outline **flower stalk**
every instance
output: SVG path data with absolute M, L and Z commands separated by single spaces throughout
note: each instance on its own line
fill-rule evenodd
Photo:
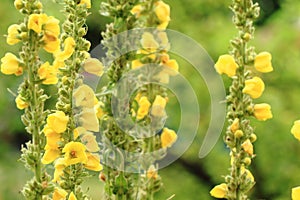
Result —
M 255 71 L 263 73 L 269 72 L 273 70 L 271 62 L 271 55 L 266 52 L 256 54 L 253 47 L 249 45 L 249 41 L 254 37 L 254 30 L 253 21 L 259 17 L 259 5 L 251 0 L 234 0 L 230 8 L 234 12 L 233 22 L 238 30 L 238 36 L 230 42 L 232 49 L 229 55 L 220 56 L 215 66 L 218 73 L 223 74 L 223 73 L 232 78 L 232 83 L 229 89 L 229 94 L 227 97 L 227 106 L 228 110 L 227 115 L 229 125 L 224 138 L 225 142 L 230 149 L 231 165 L 229 175 L 225 176 L 225 182 L 215 187 L 210 191 L 211 195 L 217 198 L 225 198 L 231 200 L 243 200 L 248 199 L 247 194 L 255 184 L 254 178 L 248 168 L 255 156 L 253 148 L 253 144 L 257 138 L 250 123 L 250 117 L 253 116 L 259 120 L 263 121 L 272 118 L 271 108 L 267 103 L 259 104 L 254 104 L 253 100 L 259 98 L 262 94 L 265 88 L 264 82 L 258 77 L 253 75 Z

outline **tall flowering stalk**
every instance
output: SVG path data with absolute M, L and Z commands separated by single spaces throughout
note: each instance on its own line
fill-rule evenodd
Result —
M 134 70 L 147 64 L 151 65 L 148 72 L 153 75 L 156 73 L 157 82 L 167 83 L 171 72 L 173 75 L 178 70 L 178 66 L 175 60 L 171 60 L 167 54 L 169 44 L 167 36 L 164 31 L 170 20 L 169 14 L 170 10 L 168 5 L 161 1 L 135 1 L 128 0 L 119 2 L 110 1 L 103 3 L 101 13 L 105 15 L 108 15 L 114 19 L 114 23 L 107 25 L 107 30 L 103 35 L 104 38 L 103 43 L 107 50 L 107 58 L 113 62 L 108 68 L 108 73 L 109 81 L 108 86 L 104 88 L 101 94 L 102 98 L 104 114 L 101 119 L 101 128 L 104 135 L 102 139 L 103 147 L 103 157 L 107 165 L 99 176 L 105 183 L 106 199 L 153 199 L 154 193 L 160 189 L 161 185 L 160 178 L 157 173 L 157 166 L 153 165 L 155 161 L 161 159 L 165 154 L 166 148 L 171 146 L 176 140 L 176 132 L 165 127 L 160 137 L 155 128 L 163 123 L 166 117 L 164 110 L 167 102 L 167 97 L 166 90 L 159 85 L 153 84 L 148 84 L 143 86 L 133 93 L 134 97 L 128 106 L 128 97 L 124 102 L 123 113 L 130 112 L 132 120 L 142 127 L 147 127 L 150 129 L 138 129 L 130 133 L 120 127 L 114 115 L 111 107 L 114 95 L 111 91 L 116 87 L 122 76 L 131 70 Z M 120 92 L 133 92 L 131 89 L 147 76 L 147 69 L 136 76 L 130 77 L 129 86 L 124 85 L 124 89 Z M 135 32 L 133 31 L 128 35 L 124 34 L 116 35 L 122 32 L 135 28 L 143 28 L 148 26 L 153 26 L 158 28 L 153 33 L 146 31 L 139 30 Z M 141 48 L 136 52 L 131 52 L 125 55 L 118 55 L 118 49 L 130 49 L 128 45 L 137 45 Z M 137 159 L 140 164 L 136 167 L 136 171 L 140 174 L 135 174 L 128 172 L 133 166 L 125 164 L 133 159 Z M 155 151 L 159 151 L 155 157 L 145 155 Z M 123 105 L 123 100 L 116 96 L 118 103 Z M 132 158 L 131 153 L 139 154 L 139 156 Z M 161 69 L 164 64 L 166 69 Z M 168 71 L 168 67 L 174 70 Z M 110 39 L 115 36 L 117 39 Z M 138 37 L 142 34 L 142 38 Z
M 59 37 L 60 32 L 59 21 L 53 17 L 43 13 L 41 1 L 36 0 L 15 0 L 14 4 L 17 10 L 24 15 L 24 21 L 19 24 L 13 24 L 8 29 L 7 42 L 10 46 L 18 43 L 22 43 L 22 49 L 19 53 L 18 57 L 11 53 L 7 53 L 1 60 L 1 72 L 8 75 L 13 74 L 19 76 L 24 73 L 24 81 L 19 87 L 18 94 L 16 98 L 16 103 L 18 108 L 25 111 L 21 119 L 26 127 L 26 131 L 32 136 L 32 140 L 27 143 L 22 149 L 21 160 L 29 170 L 33 171 L 34 176 L 31 180 L 27 182 L 22 191 L 22 193 L 26 199 L 34 199 L 41 200 L 54 190 L 54 185 L 50 182 L 51 178 L 45 171 L 45 165 L 42 164 L 41 159 L 44 152 L 45 138 L 41 130 L 48 112 L 44 110 L 44 103 L 49 98 L 44 92 L 42 88 L 42 84 L 48 85 L 57 83 L 57 67 L 48 63 L 50 62 L 44 62 L 40 59 L 39 54 L 41 48 L 50 53 L 54 53 L 59 47 L 60 42 Z
M 134 7 L 131 11 L 138 20 L 140 27 L 151 27 L 151 29 L 145 30 L 140 39 L 140 48 L 136 53 L 137 59 L 132 61 L 131 66 L 133 70 L 144 67 L 144 70 L 140 70 L 140 79 L 146 79 L 149 74 L 153 75 L 152 80 L 157 84 L 149 83 L 144 85 L 136 91 L 136 96 L 135 96 L 131 111 L 134 119 L 139 125 L 148 127 L 147 133 L 143 141 L 141 156 L 141 175 L 138 188 L 138 199 L 154 199 L 154 193 L 160 190 L 162 183 L 161 178 L 158 174 L 158 165 L 153 164 L 158 160 L 162 159 L 166 154 L 166 149 L 172 145 L 176 141 L 177 137 L 176 133 L 172 130 L 165 127 L 160 133 L 159 131 L 163 125 L 167 117 L 165 110 L 168 99 L 166 89 L 161 84 L 168 84 L 170 76 L 176 75 L 179 67 L 176 60 L 169 58 L 168 52 L 170 45 L 165 30 L 169 23 L 170 19 L 170 6 L 162 1 L 143 1 Z
M 93 90 L 87 85 L 83 83 L 83 76 L 79 74 L 82 67 L 87 72 L 93 74 L 98 71 L 97 75 L 102 75 L 98 69 L 102 68 L 101 63 L 95 62 L 90 57 L 88 51 L 90 47 L 90 43 L 82 37 L 88 32 L 85 26 L 85 21 L 88 15 L 87 9 L 92 6 L 89 0 L 81 1 L 65 0 L 63 6 L 66 19 L 63 25 L 63 32 L 61 37 L 62 43 L 62 49 L 59 48 L 54 54 L 55 58 L 54 62 L 59 70 L 58 92 L 59 96 L 56 105 L 57 110 L 47 116 L 47 123 L 44 127 L 43 131 L 46 137 L 45 153 L 41 161 L 46 164 L 54 163 L 55 168 L 53 181 L 58 185 L 55 189 L 53 195 L 53 199 L 86 199 L 87 195 L 82 191 L 81 184 L 84 178 L 88 176 L 86 169 L 97 171 L 102 169 L 99 156 L 97 153 L 100 150 L 92 131 L 99 132 L 99 125 L 95 110 L 96 100 Z
M 253 21 L 258 18 L 260 9 L 257 3 L 253 4 L 252 0 L 233 0 L 233 4 L 231 5 L 231 9 L 234 13 L 233 22 L 238 30 L 238 36 L 231 41 L 232 50 L 229 55 L 224 55 L 220 56 L 215 66 L 218 73 L 227 75 L 232 78 L 232 83 L 229 89 L 229 94 L 227 97 L 227 105 L 228 110 L 227 115 L 229 125 L 224 138 L 225 142 L 230 149 L 231 165 L 229 175 L 225 176 L 225 183 L 215 186 L 210 193 L 213 197 L 220 198 L 224 198 L 232 200 L 241 200 L 248 199 L 247 194 L 255 183 L 254 177 L 248 169 L 254 156 L 253 144 L 257 137 L 254 133 L 253 129 L 250 124 L 250 117 L 253 116 L 259 120 L 263 121 L 272 118 L 271 107 L 267 103 L 257 104 L 253 104 L 253 99 L 259 98 L 262 94 L 265 88 L 264 83 L 261 78 L 256 75 L 258 72 L 265 73 L 272 71 L 271 56 L 268 52 L 263 52 L 256 54 L 253 47 L 248 44 L 253 37 L 254 32 Z

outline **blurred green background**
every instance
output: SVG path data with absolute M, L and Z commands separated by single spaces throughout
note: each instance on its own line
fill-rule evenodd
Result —
M 290 199 L 291 188 L 300 184 L 300 143 L 289 133 L 294 120 L 300 118 L 300 1 L 286 0 L 258 0 L 262 8 L 260 19 L 256 23 L 256 31 L 254 43 L 257 52 L 264 51 L 272 52 L 274 72 L 262 75 L 266 85 L 266 89 L 262 97 L 254 102 L 266 102 L 272 105 L 273 119 L 266 122 L 258 122 L 252 119 L 258 139 L 255 145 L 255 151 L 257 155 L 252 164 L 251 169 L 257 181 L 255 188 L 251 192 L 251 199 L 282 200 Z M 181 61 L 180 70 L 182 74 L 188 77 L 195 89 L 199 99 L 201 118 L 200 126 L 197 137 L 186 153 L 179 159 L 168 167 L 161 170 L 164 183 L 163 189 L 157 194 L 156 199 L 166 199 L 176 193 L 174 198 L 179 200 L 212 199 L 209 194 L 210 189 L 216 184 L 223 182 L 223 175 L 227 175 L 229 164 L 228 151 L 220 138 L 217 144 L 209 155 L 202 159 L 198 159 L 198 152 L 208 125 L 210 117 L 210 109 L 209 94 L 201 77 L 195 76 L 191 68 L 185 62 Z M 166 0 L 171 6 L 171 22 L 169 28 L 176 30 L 191 37 L 204 47 L 213 59 L 217 60 L 218 56 L 227 52 L 229 45 L 229 40 L 234 37 L 237 33 L 231 22 L 232 13 L 228 8 L 231 0 L 186 0 L 176 1 Z M 29 139 L 20 120 L 21 111 L 16 110 L 13 96 L 6 90 L 8 88 L 15 93 L 22 78 L 0 74 L 0 184 L 0 200 L 7 200 L 24 199 L 19 192 L 31 173 L 25 170 L 18 160 L 20 155 L 20 145 Z M 109 19 L 103 17 L 98 14 L 100 0 L 92 0 L 93 7 L 92 12 L 88 19 L 89 32 L 87 37 L 94 47 L 101 41 L 100 35 Z M 22 16 L 14 9 L 12 0 L 2 0 L 0 3 L 1 35 L 5 35 L 9 25 L 20 21 Z M 103 185 L 98 179 L 96 173 L 93 178 L 86 182 L 84 186 L 90 188 L 89 192 L 94 199 L 101 199 Z M 61 18 L 60 8 L 51 1 L 43 0 L 46 13 Z M 17 53 L 18 45 L 10 46 L 5 43 L 5 37 L 0 37 L 0 58 L 8 51 Z M 168 124 L 175 126 L 179 116 L 169 114 Z M 167 113 L 171 113 L 172 105 L 175 101 L 171 101 Z M 224 76 L 224 81 L 227 88 L 230 80 Z M 52 91 L 55 98 L 55 90 L 50 87 L 46 89 Z

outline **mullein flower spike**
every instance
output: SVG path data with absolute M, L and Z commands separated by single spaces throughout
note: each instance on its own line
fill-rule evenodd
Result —
M 227 116 L 229 125 L 226 132 L 225 138 L 225 142 L 230 149 L 231 165 L 230 174 L 225 177 L 225 182 L 217 186 L 211 190 L 211 195 L 216 198 L 223 198 L 231 200 L 237 199 L 242 200 L 248 199 L 247 194 L 250 189 L 254 186 L 255 182 L 253 175 L 247 168 L 251 163 L 252 158 L 255 157 L 253 143 L 257 138 L 251 126 L 249 117 L 253 116 L 258 120 L 264 121 L 273 117 L 270 105 L 266 103 L 254 104 L 253 100 L 259 98 L 263 94 L 265 87 L 263 80 L 257 76 L 253 76 L 255 71 L 265 73 L 273 71 L 271 60 L 271 54 L 267 52 L 263 52 L 256 54 L 253 47 L 249 46 L 248 42 L 253 38 L 254 31 L 253 22 L 259 15 L 259 5 L 251 0 L 245 1 L 233 0 L 231 8 L 234 13 L 233 22 L 239 31 L 239 35 L 231 41 L 232 49 L 230 53 L 220 56 L 215 65 L 216 71 L 220 74 L 225 74 L 233 80 L 227 98 L 228 112 Z

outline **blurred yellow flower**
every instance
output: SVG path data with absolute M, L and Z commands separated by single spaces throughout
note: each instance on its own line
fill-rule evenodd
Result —
M 77 200 L 77 199 L 73 192 L 71 192 L 69 196 L 68 200 Z
M 75 128 L 73 132 L 74 138 L 75 141 L 79 136 L 83 135 L 86 131 L 86 129 L 82 127 L 78 127 L 76 128 Z
M 68 121 L 69 121 L 69 117 L 65 115 L 65 113 L 61 111 L 56 111 L 56 112 L 49 115 L 48 116 L 47 121 L 47 125 L 53 130 L 57 133 L 62 133 L 66 130 Z
M 68 194 L 65 190 L 57 187 L 54 189 L 53 197 L 52 200 L 65 200 Z
M 87 155 L 88 159 L 86 165 L 85 163 L 85 168 L 93 171 L 100 171 L 104 168 L 103 167 L 100 163 L 100 159 L 99 155 L 94 154 L 90 153 L 87 153 Z
M 221 55 L 215 65 L 216 70 L 219 74 L 223 74 L 223 73 L 229 76 L 230 77 L 234 76 L 236 74 L 236 70 L 238 67 L 238 66 L 234 59 L 231 55 L 225 54 L 227 55 Z
M 292 188 L 292 200 L 300 200 L 300 186 Z
M 247 179 L 252 180 L 250 181 L 254 182 L 254 177 L 251 172 L 247 169 L 246 169 L 244 165 L 242 165 L 241 168 L 241 174 L 247 173 L 246 174 Z
M 60 158 L 55 161 L 55 166 L 54 175 L 53 182 L 56 182 L 60 180 L 60 178 L 63 174 L 63 170 L 64 170 L 66 166 L 64 158 Z
M 85 84 L 83 84 L 76 89 L 73 94 L 73 98 L 75 99 L 75 106 L 79 107 L 80 106 L 89 108 L 93 108 L 94 106 L 94 100 L 95 96 L 94 92 L 92 88 Z
M 48 127 L 50 126 L 46 125 L 43 130 L 44 133 L 46 137 L 47 142 L 46 144 L 47 148 L 56 149 L 58 149 L 59 145 L 58 147 L 58 142 L 62 141 L 61 140 L 61 135 L 50 128 Z
M 28 103 L 23 101 L 21 96 L 19 95 L 18 95 L 15 100 L 17 108 L 21 110 L 27 108 L 29 106 Z
M 63 149 L 62 150 L 63 153 L 65 153 L 64 159 L 65 157 L 65 162 L 66 166 L 73 165 L 79 163 L 83 163 L 84 165 L 87 161 L 87 156 L 85 152 L 86 148 L 83 144 L 79 142 L 75 142 L 71 141 L 72 142 L 67 143 Z
M 98 119 L 101 119 L 102 117 L 102 115 L 103 117 L 105 113 L 102 108 L 104 105 L 102 102 L 98 101 L 94 106 L 94 110 Z
M 239 118 L 235 118 L 231 125 L 230 124 L 230 129 L 232 133 L 235 133 L 239 128 Z
M 296 120 L 298 121 L 295 121 L 293 126 L 291 130 L 291 132 L 294 136 L 294 137 L 300 141 L 300 120 Z
M 177 134 L 173 130 L 166 128 L 164 128 L 161 135 L 161 144 L 163 148 L 171 147 L 176 141 L 177 139 Z
M 155 52 L 159 47 L 159 46 L 158 42 L 154 39 L 154 37 L 151 33 L 147 32 L 143 33 L 141 41 L 140 41 L 143 48 L 144 49 L 151 53 L 151 52 Z
M 18 10 L 20 10 L 23 6 L 22 0 L 15 0 L 14 3 L 15 8 Z
M 273 71 L 272 62 L 271 64 L 272 57 L 270 53 L 266 52 L 262 52 L 257 55 L 256 54 L 254 65 L 257 71 L 265 73 Z
M 81 142 L 85 145 L 87 150 L 90 152 L 96 152 L 100 150 L 100 149 L 96 140 L 96 136 L 91 132 L 86 131 L 82 136 L 81 138 Z
M 262 104 L 258 104 L 254 105 L 254 116 L 259 120 L 266 121 L 264 120 L 271 119 L 273 116 L 271 111 L 271 107 L 270 105 L 265 103 L 260 103 Z
M 57 69 L 49 64 L 49 62 L 45 62 L 47 63 L 42 64 L 38 70 L 38 74 L 40 79 L 43 80 L 42 83 L 47 85 L 52 84 L 56 84 L 58 81 L 57 75 L 58 71 Z
M 10 53 L 6 53 L 4 57 L 2 58 L 1 59 L 1 72 L 4 74 L 9 75 L 14 74 L 18 75 L 18 71 L 19 72 L 21 67 L 19 66 L 19 62 L 17 57 L 14 54 Z
M 216 198 L 225 198 L 227 193 L 227 191 L 228 189 L 226 184 L 224 183 L 221 184 L 216 186 L 210 191 L 210 195 Z
M 175 59 L 172 59 L 168 60 L 165 64 L 165 65 L 167 68 L 163 70 L 166 71 L 169 75 L 174 76 L 178 74 L 178 71 L 179 67 L 177 62 Z
M 151 165 L 147 171 L 146 175 L 148 179 L 152 179 L 156 180 L 158 178 L 158 174 L 156 169 L 155 169 L 154 165 Z
M 80 3 L 77 5 L 80 5 L 85 4 L 86 6 L 86 8 L 91 8 L 91 0 L 80 0 Z
M 143 8 L 142 5 L 136 5 L 131 9 L 130 13 L 131 11 L 131 14 L 136 15 L 136 17 L 139 17 L 141 13 Z
M 162 1 L 157 1 L 155 4 L 155 6 L 154 11 L 157 17 L 160 21 L 162 23 L 169 22 L 170 20 L 170 6 Z
M 260 97 L 262 94 L 265 88 L 264 82 L 263 82 L 261 78 L 257 77 L 253 77 L 252 79 L 249 79 L 245 81 L 245 86 L 242 92 L 249 95 L 253 98 L 255 99 Z
M 88 58 L 84 63 L 83 67 L 85 71 L 91 74 L 97 75 L 98 76 L 102 76 L 102 75 L 104 71 L 104 67 L 103 65 L 98 59 L 94 58 Z
M 47 31 L 44 35 L 43 40 L 44 44 L 43 48 L 46 49 L 44 50 L 50 53 L 54 53 L 59 51 L 60 47 L 60 40 L 56 37 L 50 33 L 47 33 Z
M 21 41 L 20 40 L 19 38 L 18 40 L 20 25 L 14 24 L 10 26 L 9 26 L 8 30 L 8 34 L 6 40 L 7 44 L 12 45 L 16 44 Z
M 159 95 L 156 95 L 155 99 L 152 105 L 151 111 L 151 115 L 158 117 L 161 117 L 165 115 L 165 109 L 166 103 L 166 99 Z
M 64 50 L 62 51 L 57 52 L 55 56 L 56 58 L 57 59 L 63 61 L 71 57 L 75 49 L 75 42 L 74 38 L 70 37 L 69 37 L 65 39 L 64 44 Z
M 42 32 L 42 28 L 44 24 L 45 24 L 48 18 L 46 14 L 32 14 L 29 16 L 28 23 L 28 29 L 30 29 L 39 34 L 40 33 Z
M 44 25 L 45 34 L 46 33 L 53 35 L 54 37 L 58 37 L 60 33 L 60 27 L 59 25 L 60 21 L 54 17 L 53 16 L 49 16 L 46 21 Z
M 247 140 L 243 142 L 241 146 L 245 152 L 249 154 L 251 157 L 253 154 L 253 146 L 250 140 L 248 138 Z
M 83 108 L 80 114 L 79 115 L 79 122 L 81 126 L 87 130 L 97 132 L 99 131 L 99 122 L 97 117 L 94 108 L 89 108 L 83 107 Z
M 133 60 L 131 63 L 131 67 L 132 69 L 136 69 L 143 66 L 144 65 L 141 61 L 137 59 L 138 60 Z
M 139 120 L 142 119 L 148 114 L 150 106 L 151 106 L 151 104 L 148 99 L 147 97 L 143 96 L 143 98 L 142 96 L 138 102 L 139 107 L 137 113 L 137 117 L 135 117 Z

